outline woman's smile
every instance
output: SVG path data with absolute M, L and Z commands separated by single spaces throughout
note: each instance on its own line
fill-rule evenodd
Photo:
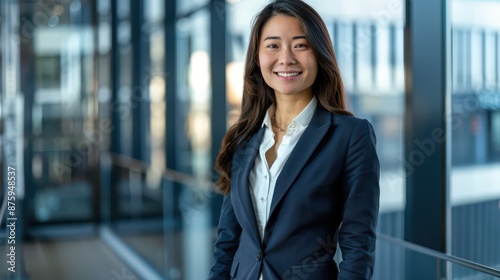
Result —
M 316 58 L 299 21 L 293 17 L 281 15 L 275 15 L 263 26 L 259 47 L 259 63 L 262 75 L 267 85 L 273 89 L 276 95 L 305 95 L 312 96 L 312 86 L 316 79 L 318 68 Z
M 275 72 L 275 74 L 281 78 L 285 79 L 286 80 L 292 80 L 301 74 L 301 72 Z

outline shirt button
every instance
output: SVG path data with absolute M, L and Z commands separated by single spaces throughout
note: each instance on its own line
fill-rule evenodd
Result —
M 267 175 L 266 176 L 265 174 L 264 179 L 267 180 Z
M 263 203 L 266 199 L 264 197 L 261 197 L 260 199 Z
M 256 261 L 260 261 L 262 258 L 262 252 L 258 252 L 256 256 Z

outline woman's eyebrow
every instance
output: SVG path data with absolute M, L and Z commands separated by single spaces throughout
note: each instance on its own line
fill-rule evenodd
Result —
M 269 36 L 265 38 L 264 41 L 269 40 L 281 40 L 281 37 L 277 36 Z M 306 39 L 306 36 L 302 36 L 304 35 L 300 36 L 296 36 L 292 37 L 292 40 L 302 39 Z

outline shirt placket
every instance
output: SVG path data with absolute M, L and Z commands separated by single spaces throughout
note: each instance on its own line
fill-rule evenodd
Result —
M 266 151 L 270 149 L 274 144 L 274 137 L 271 137 L 270 141 L 269 141 L 267 146 L 263 150 L 261 154 L 261 158 L 264 163 L 262 166 L 262 174 L 265 174 L 261 180 L 261 188 L 259 188 L 259 204 L 260 202 L 259 213 L 260 219 L 259 230 L 262 237 L 264 236 L 264 232 L 267 221 L 267 213 L 269 193 L 270 189 L 271 177 L 270 171 L 265 156 Z
M 268 201 L 270 186 L 270 176 L 269 171 L 265 166 L 263 172 L 264 175 L 262 181 L 262 186 L 261 191 L 259 195 L 259 202 L 261 205 L 260 218 L 262 222 L 260 226 L 261 236 L 262 234 L 263 237 L 265 228 L 267 221 L 267 213 Z

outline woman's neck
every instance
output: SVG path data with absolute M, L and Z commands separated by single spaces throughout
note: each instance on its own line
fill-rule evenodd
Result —
M 284 96 L 286 97 L 276 97 L 276 103 L 274 108 L 274 112 L 272 112 L 271 118 L 273 118 L 273 124 L 283 130 L 285 130 L 288 126 L 298 114 L 300 114 L 303 110 L 309 103 L 313 97 L 312 93 L 311 95 L 302 96 L 298 98 L 296 97 Z

